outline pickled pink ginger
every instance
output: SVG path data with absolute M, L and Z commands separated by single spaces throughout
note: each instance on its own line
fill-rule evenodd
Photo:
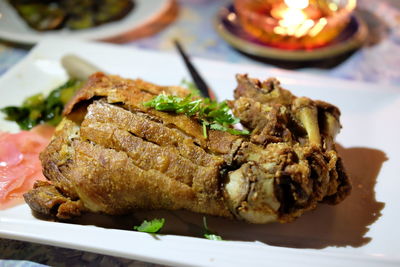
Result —
M 31 189 L 36 180 L 46 180 L 42 173 L 42 167 L 39 158 L 39 154 L 47 146 L 54 131 L 53 127 L 41 125 L 29 131 L 22 131 L 18 133 L 14 133 L 0 132 L 0 210 L 8 208 L 23 202 L 23 194 Z

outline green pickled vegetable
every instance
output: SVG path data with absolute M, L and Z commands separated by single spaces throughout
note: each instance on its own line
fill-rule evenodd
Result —
M 66 82 L 66 83 L 50 92 L 50 94 L 46 97 L 41 93 L 33 95 L 25 99 L 21 106 L 10 106 L 0 109 L 6 116 L 6 120 L 15 121 L 22 130 L 28 130 L 39 124 L 46 123 L 55 126 L 62 120 L 62 111 L 65 105 L 72 97 L 78 89 L 82 86 L 82 82 L 74 79 Z

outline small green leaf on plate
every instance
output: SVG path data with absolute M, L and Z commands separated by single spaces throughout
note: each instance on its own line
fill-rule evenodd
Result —
M 204 234 L 204 237 L 210 240 L 222 241 L 223 239 L 222 240 L 221 236 L 213 234 Z
M 217 235 L 211 231 L 208 227 L 207 223 L 206 218 L 207 217 L 203 216 L 203 223 L 205 230 L 205 232 L 204 237 L 210 240 L 222 241 L 223 240 L 221 236 Z
M 152 233 L 156 233 L 161 230 L 161 229 L 164 225 L 165 221 L 164 217 L 160 219 L 154 219 L 149 221 L 145 220 L 144 220 L 140 226 L 134 226 L 134 230 L 141 232 Z

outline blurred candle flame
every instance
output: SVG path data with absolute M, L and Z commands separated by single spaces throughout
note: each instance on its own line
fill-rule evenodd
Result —
M 235 7 L 239 15 L 238 17 L 245 30 L 258 39 L 268 44 L 284 49 L 312 49 L 325 46 L 340 34 L 349 24 L 352 18 L 352 13 L 358 0 L 270 0 L 266 1 L 260 0 L 235 0 Z
M 274 28 L 274 32 L 281 35 L 287 35 L 299 37 L 306 35 L 310 29 L 314 26 L 314 21 L 308 18 L 307 14 L 302 10 L 309 6 L 309 0 L 284 0 L 286 8 L 281 11 L 279 15 L 281 18 L 279 25 Z
M 306 8 L 309 4 L 309 0 L 284 0 L 285 4 L 290 8 L 297 9 L 302 9 Z

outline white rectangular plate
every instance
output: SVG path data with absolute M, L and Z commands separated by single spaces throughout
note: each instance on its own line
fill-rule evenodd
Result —
M 0 212 L 0 237 L 22 240 L 78 249 L 152 262 L 172 265 L 231 266 L 322 266 L 399 266 L 400 258 L 398 251 L 400 236 L 397 225 L 399 221 L 400 183 L 398 176 L 400 172 L 399 143 L 400 129 L 400 88 L 345 81 L 273 69 L 196 59 L 195 63 L 220 99 L 231 99 L 236 84 L 234 75 L 238 73 L 248 73 L 253 77 L 264 79 L 271 76 L 278 77 L 284 86 L 296 94 L 331 102 L 341 108 L 343 129 L 338 138 L 339 150 L 353 182 L 353 191 L 351 196 L 337 206 L 322 205 L 290 224 L 253 225 L 216 218 L 208 218 L 208 226 L 230 241 L 212 241 L 197 237 L 202 223 L 201 216 L 185 212 L 170 213 L 166 212 L 138 213 L 137 217 L 166 216 L 167 222 L 164 232 L 169 234 L 154 236 L 133 231 L 94 226 L 44 221 L 32 216 L 29 207 L 25 204 Z M 180 58 L 175 55 L 119 47 L 115 45 L 48 39 L 37 45 L 24 60 L 0 78 L 0 107 L 20 104 L 24 98 L 35 93 L 49 90 L 65 81 L 67 77 L 59 62 L 63 55 L 71 53 L 81 56 L 107 72 L 131 78 L 139 78 L 162 85 L 176 85 L 188 76 Z M 0 130 L 19 131 L 17 126 L 0 118 Z

